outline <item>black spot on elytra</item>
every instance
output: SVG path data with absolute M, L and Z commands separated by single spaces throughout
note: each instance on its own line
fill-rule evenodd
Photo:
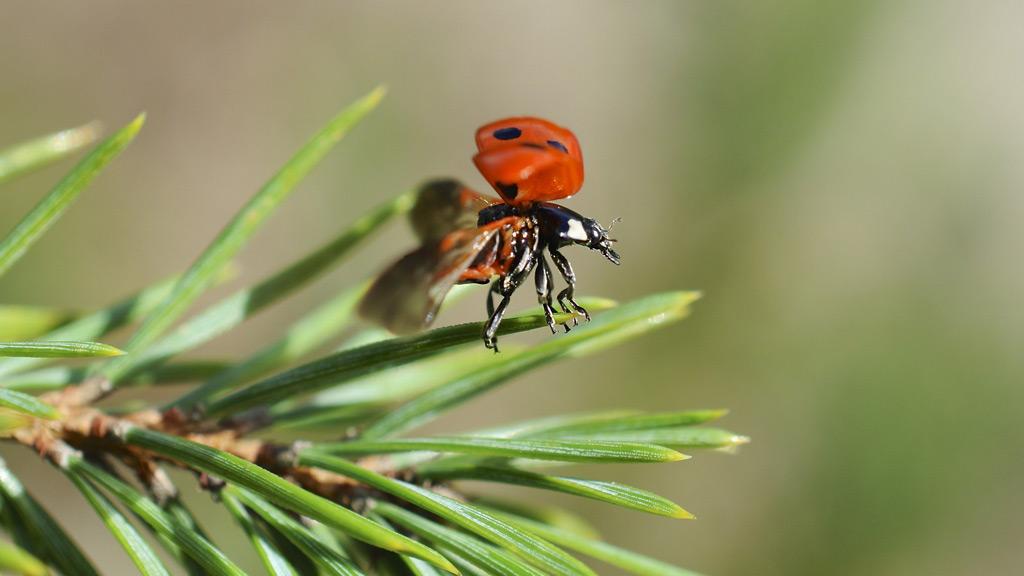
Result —
M 502 128 L 494 131 L 493 134 L 494 137 L 499 140 L 512 140 L 520 137 L 522 133 L 520 129 L 515 127 L 508 127 L 506 128 Z
M 547 143 L 552 147 L 559 150 L 564 153 L 568 153 L 566 146 L 560 142 L 555 140 L 548 140 Z
M 518 194 L 518 185 L 514 183 L 510 184 L 505 184 L 501 182 L 495 182 L 495 186 L 498 188 L 502 195 L 510 199 L 515 199 Z

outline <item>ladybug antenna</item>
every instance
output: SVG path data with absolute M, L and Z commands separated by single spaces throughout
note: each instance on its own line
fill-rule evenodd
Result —
M 606 233 L 610 233 L 616 225 L 622 221 L 622 217 L 615 217 L 610 221 L 609 225 L 605 231 Z M 610 237 L 606 239 L 608 243 L 613 244 L 617 242 L 617 239 Z

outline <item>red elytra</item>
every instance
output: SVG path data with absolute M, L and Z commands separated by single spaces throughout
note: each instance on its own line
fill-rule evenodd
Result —
M 474 163 L 488 182 L 507 204 L 518 207 L 538 202 L 547 202 L 570 197 L 582 187 L 584 176 L 582 155 L 576 136 L 569 130 L 544 119 L 533 117 L 511 117 L 487 124 L 477 129 L 476 140 L 479 152 L 473 158 Z

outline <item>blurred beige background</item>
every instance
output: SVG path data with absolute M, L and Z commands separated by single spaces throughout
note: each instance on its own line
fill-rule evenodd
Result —
M 601 469 L 598 474 L 659 491 L 696 513 L 698 521 L 678 522 L 557 497 L 593 520 L 612 541 L 709 574 L 1009 574 L 1022 567 L 1024 438 L 1019 429 L 1024 386 L 1021 241 L 1024 132 L 1023 4 L 992 1 L 734 2 L 464 2 L 6 2 L 0 20 L 0 146 L 97 118 L 112 129 L 146 109 L 150 120 L 134 145 L 85 193 L 77 205 L 0 284 L 0 301 L 86 308 L 102 304 L 186 266 L 250 194 L 329 116 L 380 81 L 391 87 L 387 100 L 309 179 L 243 254 L 241 283 L 254 280 L 329 237 L 364 211 L 429 176 L 454 175 L 483 188 L 470 162 L 476 125 L 510 114 L 540 114 L 572 128 L 582 141 L 588 184 L 568 206 L 605 222 L 618 215 L 623 265 L 616 269 L 595 255 L 573 251 L 583 292 L 624 299 L 660 290 L 695 287 L 706 292 L 690 320 L 595 359 L 548 368 L 475 402 L 442 422 L 449 431 L 487 423 L 489 413 L 506 420 L 591 408 L 732 408 L 723 425 L 755 439 L 736 456 L 705 453 L 675 466 Z M 347 266 L 209 347 L 210 354 L 243 354 L 271 338 L 288 319 L 371 272 L 409 245 L 405 226 L 393 226 Z M 75 533 L 111 573 L 130 573 L 130 564 L 62 479 L 18 450 L 17 469 L 39 471 L 32 489 L 76 514 Z M 7 230 L 69 166 L 65 163 L 4 187 L 0 230 Z M 474 298 L 447 320 L 483 314 Z M 249 553 L 235 536 L 223 540 L 236 557 Z

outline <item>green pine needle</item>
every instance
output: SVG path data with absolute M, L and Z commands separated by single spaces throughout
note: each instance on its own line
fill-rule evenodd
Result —
M 561 416 L 537 421 L 532 421 L 518 424 L 511 435 L 523 437 L 544 436 L 567 436 L 591 434 L 606 434 L 633 431 L 696 425 L 719 419 L 727 414 L 727 410 L 715 409 L 713 410 L 696 410 L 645 414 L 634 411 L 627 413 L 611 413 Z
M 176 384 L 199 381 L 220 373 L 231 366 L 229 362 L 221 360 L 193 360 L 153 367 L 132 376 L 128 383 L 132 385 L 157 385 Z M 40 393 L 62 389 L 68 385 L 82 382 L 89 375 L 89 369 L 85 367 L 56 366 L 9 376 L 0 376 L 3 388 L 31 393 Z
M 36 338 L 74 318 L 74 314 L 66 310 L 54 308 L 35 306 L 0 305 L 0 341 L 26 340 Z
M 713 428 L 674 427 L 648 430 L 619 431 L 587 433 L 559 434 L 560 438 L 568 436 L 586 441 L 620 441 L 656 444 L 678 448 L 731 448 L 748 443 L 750 438 L 725 430 Z
M 371 486 L 439 516 L 504 548 L 528 562 L 556 574 L 575 575 L 592 573 L 584 564 L 540 538 L 536 538 L 517 530 L 490 515 L 464 503 L 418 486 L 390 478 L 374 472 L 343 459 L 305 450 L 299 457 L 300 464 L 332 471 Z
M 250 512 L 231 491 L 223 491 L 220 496 L 225 507 L 243 530 L 257 552 L 264 567 L 270 576 L 297 576 L 297 573 L 284 556 L 275 546 L 271 540 L 260 531 Z
M 53 564 L 68 576 L 98 576 L 98 572 L 78 546 L 57 522 L 26 490 L 23 484 L 10 470 L 4 460 L 0 458 L 0 489 L 7 504 L 12 505 L 26 526 L 27 530 L 39 550 L 32 550 Z
M 39 204 L 22 219 L 0 244 L 0 276 L 10 268 L 56 221 L 71 205 L 80 193 L 99 173 L 108 163 L 119 155 L 132 141 L 144 123 L 145 115 L 141 114 L 130 123 L 98 146 L 83 160 L 41 200 Z
M 156 342 L 135 358 L 125 360 L 126 365 L 118 369 L 123 378 L 202 344 L 226 332 L 315 279 L 341 260 L 393 217 L 408 210 L 411 204 L 409 195 L 402 195 L 386 203 L 362 217 L 328 243 L 255 285 L 237 292 L 212 305 L 184 323 L 170 334 Z M 193 392 L 200 397 L 204 397 L 212 392 L 209 387 Z
M 92 143 L 99 137 L 101 130 L 99 123 L 93 122 L 82 126 L 65 130 L 44 136 L 0 150 L 0 184 L 54 162 Z
M 339 352 L 256 383 L 210 403 L 205 409 L 209 415 L 219 415 L 229 411 L 236 411 L 262 404 L 272 404 L 287 398 L 312 393 L 354 378 L 429 357 L 450 348 L 471 342 L 479 342 L 484 322 L 475 322 L 435 329 L 418 335 L 386 340 Z M 505 318 L 497 334 L 505 335 L 548 326 L 542 312 L 537 312 Z M 562 323 L 572 320 L 571 314 L 556 315 L 556 322 Z M 594 310 L 602 309 L 601 302 L 582 301 Z
M 356 307 L 365 290 L 365 286 L 360 286 L 355 289 L 345 291 L 311 312 L 290 327 L 281 338 L 256 353 L 247 359 L 216 375 L 203 385 L 195 390 L 194 398 L 212 397 L 223 391 L 232 389 L 254 378 L 264 375 L 303 357 L 316 349 L 352 323 Z
M 450 556 L 459 558 L 478 569 L 484 574 L 506 576 L 542 576 L 547 573 L 536 568 L 502 549 L 487 544 L 481 540 L 431 521 L 411 512 L 388 503 L 381 503 L 375 508 L 376 512 L 401 525 L 437 546 Z
M 474 462 L 456 461 L 448 465 L 441 464 L 434 466 L 427 465 L 419 468 L 416 472 L 422 477 L 435 480 L 478 480 L 550 490 L 583 497 L 658 515 L 684 519 L 692 519 L 693 515 L 671 501 L 645 490 L 612 482 L 569 477 L 551 476 L 507 466 Z
M 440 576 L 443 574 L 432 566 L 416 558 L 404 555 L 396 555 L 406 570 L 414 576 Z M 383 565 L 381 573 L 386 576 L 396 576 L 400 574 L 403 576 L 408 576 L 401 569 L 397 567 L 392 562 Z M 384 517 L 379 514 L 377 510 L 372 510 L 367 514 L 369 518 L 385 526 L 394 529 L 391 525 Z
M 39 340 L 56 341 L 81 340 L 92 340 L 140 319 L 154 309 L 156 305 L 168 295 L 177 280 L 173 278 L 153 285 L 140 291 L 133 295 L 107 307 L 85 315 L 40 337 Z M 47 359 L 33 358 L 0 358 L 0 377 L 24 371 L 46 363 Z
M 123 432 L 123 439 L 127 443 L 188 464 L 249 489 L 280 506 L 320 521 L 371 545 L 416 556 L 454 573 L 455 569 L 448 561 L 434 551 L 421 544 L 380 526 L 337 504 L 311 493 L 252 463 L 222 451 L 183 439 L 132 426 Z
M 171 542 L 201 566 L 210 574 L 217 576 L 245 576 L 244 572 L 233 563 L 204 537 L 191 527 L 184 524 L 134 488 L 108 472 L 83 460 L 79 456 L 70 457 L 65 465 L 73 473 L 81 474 L 110 493 L 164 539 Z
M 91 505 L 120 544 L 143 576 L 169 576 L 169 572 L 145 540 L 123 514 L 94 486 L 86 479 L 79 475 L 69 471 L 68 477 Z
M 492 514 L 517 527 L 545 538 L 557 544 L 620 568 L 630 573 L 642 576 L 700 576 L 700 574 L 671 565 L 606 543 L 599 540 L 581 536 L 568 531 L 498 511 L 489 510 Z
M 595 316 L 594 320 L 558 337 L 518 353 L 513 353 L 497 358 L 486 367 L 469 371 L 451 382 L 419 397 L 387 415 L 364 431 L 363 436 L 371 438 L 391 435 L 423 423 L 454 406 L 460 404 L 510 378 L 562 357 L 579 356 L 597 351 L 613 343 L 665 325 L 688 315 L 690 304 L 700 296 L 691 292 L 676 292 L 649 296 L 617 307 Z
M 667 448 L 643 443 L 596 440 L 521 440 L 478 437 L 433 437 L 386 440 L 361 440 L 315 445 L 316 450 L 327 453 L 355 455 L 366 454 L 384 454 L 400 452 L 449 452 L 494 457 L 593 463 L 608 462 L 670 462 L 682 460 L 689 457 Z
M 125 352 L 113 346 L 94 342 L 64 341 L 34 341 L 32 342 L 0 342 L 0 357 L 58 358 L 84 358 L 122 356 Z
M 225 491 L 227 496 L 236 498 L 284 536 L 316 563 L 322 573 L 337 576 L 358 576 L 362 574 L 349 559 L 321 541 L 306 528 L 271 504 L 247 490 L 230 485 Z
M 325 155 L 364 117 L 376 107 L 384 95 L 384 88 L 379 87 L 338 114 L 282 167 L 246 204 L 175 285 L 173 291 L 147 319 L 128 343 L 127 350 L 136 353 L 154 342 L 192 303 L 216 278 L 269 217 Z M 132 365 L 126 362 L 112 362 L 102 374 L 113 381 L 118 380 Z
M 359 219 L 330 242 L 252 287 L 235 293 L 210 307 L 185 323 L 170 335 L 156 343 L 128 366 L 122 369 L 124 373 L 131 373 L 140 367 L 156 363 L 201 344 L 233 328 L 251 316 L 309 282 L 338 262 L 395 216 L 407 212 L 411 206 L 412 196 L 405 194 L 385 203 Z M 325 321 L 322 315 L 294 328 L 302 333 L 296 338 L 307 341 L 327 337 L 322 333 L 331 331 L 333 327 L 339 329 L 347 322 L 351 311 L 345 312 L 345 302 L 329 309 L 325 314 L 332 315 L 331 319 Z M 176 407 L 187 407 L 231 386 L 237 377 L 233 375 L 228 383 L 216 382 L 195 390 L 177 401 Z M 279 352 L 270 349 L 268 364 L 286 360 L 289 351 Z M 316 341 L 302 345 L 314 346 Z
M 0 406 L 37 418 L 52 420 L 58 419 L 61 415 L 55 408 L 32 396 L 13 390 L 0 388 Z
M 16 574 L 23 576 L 47 576 L 51 573 L 42 561 L 25 550 L 14 544 L 0 541 L 0 572 Z
M 525 503 L 521 501 L 499 500 L 485 496 L 478 495 L 473 502 L 493 511 L 499 511 L 525 518 L 590 539 L 600 539 L 600 533 L 587 521 L 578 515 L 556 506 L 535 502 Z

